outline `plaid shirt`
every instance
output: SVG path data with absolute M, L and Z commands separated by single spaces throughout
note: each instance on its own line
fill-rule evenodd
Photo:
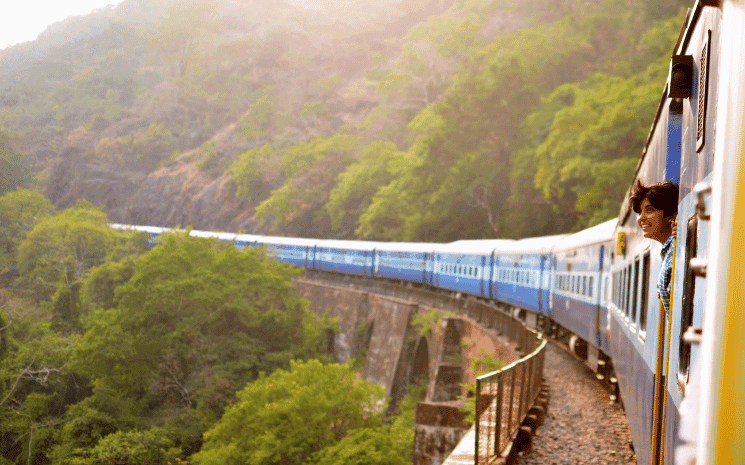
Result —
M 662 265 L 659 274 L 657 286 L 658 288 L 658 294 L 664 306 L 666 317 L 669 313 L 670 307 L 670 285 L 672 276 L 673 254 L 673 248 L 674 239 L 672 235 L 671 235 L 664 244 L 660 253 L 662 260 Z

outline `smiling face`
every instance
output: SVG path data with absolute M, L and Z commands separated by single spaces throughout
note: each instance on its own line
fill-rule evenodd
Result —
M 640 213 L 637 222 L 643 233 L 643 236 L 657 241 L 664 244 L 672 232 L 672 218 L 665 218 L 663 210 L 658 209 L 651 205 L 650 201 L 645 198 L 640 205 Z

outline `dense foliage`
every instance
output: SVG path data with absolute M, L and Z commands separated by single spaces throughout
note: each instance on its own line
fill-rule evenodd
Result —
M 229 407 L 222 419 L 206 434 L 204 448 L 193 458 L 199 464 L 248 464 L 252 465 L 329 463 L 322 458 L 338 453 L 333 446 L 346 438 L 353 442 L 359 434 L 372 435 L 382 426 L 382 413 L 385 408 L 383 387 L 362 380 L 346 365 L 323 365 L 316 361 L 305 363 L 293 363 L 290 372 L 280 370 L 249 385 L 238 394 L 239 401 Z M 376 462 L 372 459 L 381 452 L 377 447 L 370 449 L 368 459 L 363 463 L 396 463 L 392 462 Z M 352 442 L 343 444 L 357 451 L 366 444 Z M 396 458 L 398 454 L 395 448 L 391 451 L 383 451 Z
M 146 235 L 112 230 L 100 209 L 83 201 L 65 211 L 54 211 L 48 201 L 38 193 L 18 189 L 0 197 L 3 224 L 0 230 L 4 284 L 0 289 L 0 464 L 174 464 L 193 460 L 197 463 L 229 463 L 235 453 L 239 463 L 298 463 L 330 463 L 355 458 L 353 463 L 410 463 L 413 440 L 413 416 L 416 396 L 403 401 L 399 417 L 382 421 L 387 402 L 381 387 L 361 380 L 348 365 L 329 364 L 328 337 L 336 328 L 334 320 L 313 315 L 290 283 L 300 270 L 277 262 L 258 249 L 240 250 L 228 243 L 171 232 L 151 246 Z M 349 445 L 359 439 L 359 447 Z

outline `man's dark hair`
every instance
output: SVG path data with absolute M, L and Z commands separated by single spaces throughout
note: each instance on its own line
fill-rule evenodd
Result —
M 644 185 L 638 178 L 633 186 L 629 201 L 630 201 L 632 208 L 637 214 L 641 214 L 641 203 L 646 198 L 654 208 L 663 211 L 663 215 L 667 218 L 676 215 L 677 211 L 679 191 L 678 185 L 669 181 L 665 181 L 648 185 Z

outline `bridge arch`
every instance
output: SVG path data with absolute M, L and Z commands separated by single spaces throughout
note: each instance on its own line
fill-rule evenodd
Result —
M 433 402 L 443 402 L 456 400 L 461 392 L 461 386 L 464 374 L 463 367 L 461 343 L 463 328 L 463 322 L 458 319 L 451 318 L 446 320 L 444 333 L 437 367 L 432 399 Z
M 429 344 L 427 338 L 421 335 L 416 346 L 409 383 L 409 385 L 423 386 L 427 386 L 429 381 L 430 363 L 430 357 Z

